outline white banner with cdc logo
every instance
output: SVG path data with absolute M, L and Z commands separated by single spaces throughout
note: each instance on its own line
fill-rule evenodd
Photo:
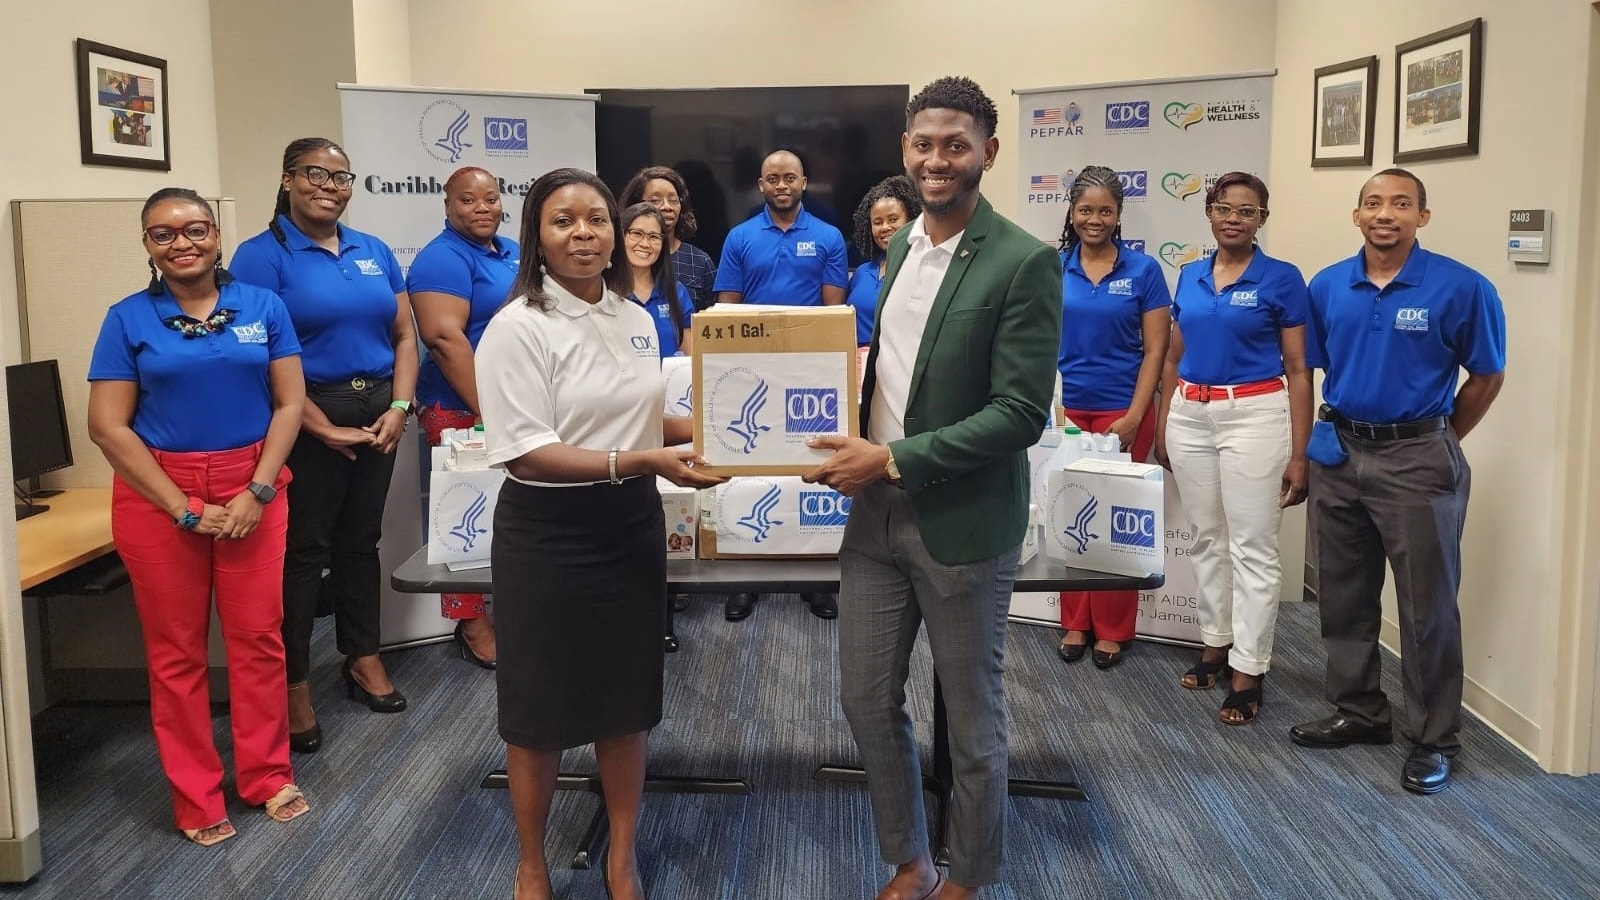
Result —
M 553 168 L 569 166 L 595 170 L 595 96 L 566 96 L 340 84 L 343 140 L 357 178 L 347 218 L 351 226 L 386 240 L 403 268 L 445 227 L 444 186 L 451 174 L 465 165 L 484 168 L 499 180 L 503 210 L 500 235 L 518 240 L 523 198 L 537 177 Z M 384 520 L 380 552 L 383 600 L 381 638 L 386 647 L 448 635 L 455 623 L 440 617 L 438 596 L 401 594 L 391 588 L 387 575 L 427 542 L 427 465 L 419 465 L 421 437 L 400 442 Z
M 1118 172 L 1124 191 L 1123 242 L 1160 260 L 1171 289 L 1180 267 L 1213 251 L 1214 246 L 1204 208 L 1205 191 L 1226 171 L 1248 171 L 1269 183 L 1271 71 L 1186 79 L 1019 90 L 1019 201 L 1017 221 L 1034 235 L 1054 245 L 1063 232 L 1072 181 L 1088 165 L 1104 165 Z M 1170 478 L 1165 488 L 1165 586 L 1141 593 L 1137 633 L 1154 638 L 1199 642 L 1198 585 L 1188 560 L 1195 538 Z M 1027 617 L 1043 619 L 1055 611 L 1040 598 L 1029 598 L 1033 607 Z M 1286 553 L 1285 571 L 1295 571 Z

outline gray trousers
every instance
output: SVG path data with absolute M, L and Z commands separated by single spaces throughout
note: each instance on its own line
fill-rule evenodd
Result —
M 1326 697 L 1349 719 L 1370 724 L 1391 724 L 1390 702 L 1380 687 L 1380 599 L 1386 558 L 1394 571 L 1401 642 L 1402 681 L 1406 705 L 1400 733 L 1416 745 L 1453 756 L 1457 751 L 1464 672 L 1457 596 L 1461 577 L 1460 546 L 1470 491 L 1470 470 L 1455 434 L 1448 429 L 1429 435 L 1396 441 L 1368 441 L 1340 432 L 1350 459 L 1338 468 L 1310 465 L 1309 515 L 1313 520 L 1322 632 L 1327 653 Z
M 960 885 L 977 886 L 998 882 L 1007 807 L 1008 743 L 1002 676 L 1006 620 L 1020 550 L 971 564 L 948 566 L 936 562 L 924 547 L 910 498 L 897 487 L 878 482 L 854 498 L 840 553 L 841 583 L 839 634 L 842 704 L 863 761 L 882 858 L 894 866 L 908 862 L 929 848 L 918 748 L 905 706 L 909 661 L 920 624 L 925 623 L 948 714 L 954 788 L 947 828 L 951 878 Z

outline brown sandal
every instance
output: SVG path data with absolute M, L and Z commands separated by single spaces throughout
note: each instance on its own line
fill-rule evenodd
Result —
M 265 810 L 270 817 L 279 822 L 287 822 L 310 811 L 309 806 L 305 800 L 303 792 L 294 784 L 285 784 L 274 796 L 265 802 Z M 299 801 L 298 809 L 293 805 Z

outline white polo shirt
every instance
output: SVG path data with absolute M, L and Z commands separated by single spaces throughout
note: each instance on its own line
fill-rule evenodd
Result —
M 923 218 L 920 214 L 913 222 L 908 233 L 908 252 L 880 309 L 879 345 L 875 369 L 876 384 L 872 402 L 868 437 L 872 442 L 883 445 L 905 438 L 904 420 L 915 364 L 930 311 L 958 245 L 964 234 L 964 229 L 938 245 L 933 245 L 925 229 Z
M 660 367 L 658 338 L 651 314 L 607 289 L 601 301 L 591 305 L 570 293 L 549 276 L 544 279 L 544 291 L 555 301 L 550 310 L 542 310 L 519 297 L 498 311 L 487 325 L 474 357 L 480 409 L 485 427 L 487 461 L 498 468 L 540 447 L 556 443 L 593 450 L 642 450 L 662 448 L 664 382 Z M 571 485 L 524 482 L 555 487 Z

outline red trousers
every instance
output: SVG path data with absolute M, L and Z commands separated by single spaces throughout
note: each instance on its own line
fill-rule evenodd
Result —
M 447 410 L 436 404 L 422 409 L 417 418 L 424 428 L 430 445 L 439 446 L 444 429 L 471 429 L 475 423 L 475 416 L 468 410 Z M 468 593 L 442 593 L 441 598 L 441 614 L 445 619 L 458 620 L 485 618 L 488 614 L 485 595 Z
M 1138 591 L 1092 591 L 1062 592 L 1060 596 L 1060 614 L 1062 627 L 1067 630 L 1093 632 L 1097 639 L 1122 643 L 1134 639 L 1137 616 Z M 1086 433 L 1105 433 L 1115 420 L 1126 414 L 1126 410 L 1096 411 L 1065 409 L 1066 416 Z M 1134 461 L 1146 461 L 1153 445 L 1156 410 L 1152 408 L 1147 411 L 1135 434 L 1132 444 L 1126 448 Z
M 207 644 L 213 594 L 227 654 L 231 721 L 238 795 L 248 804 L 261 805 L 294 780 L 289 754 L 285 653 L 281 635 L 283 566 L 287 520 L 287 498 L 282 492 L 291 477 L 286 467 L 275 480 L 279 495 L 263 509 L 259 526 L 243 540 L 224 540 L 179 529 L 167 512 L 153 505 L 119 477 L 113 481 L 112 537 L 130 576 L 147 656 L 153 726 L 158 752 L 172 792 L 176 825 L 181 829 L 205 828 L 226 818 L 222 792 L 223 768 L 213 738 L 208 677 Z M 210 504 L 224 505 L 248 486 L 260 454 L 260 444 L 228 451 L 186 453 L 150 452 L 181 490 Z

